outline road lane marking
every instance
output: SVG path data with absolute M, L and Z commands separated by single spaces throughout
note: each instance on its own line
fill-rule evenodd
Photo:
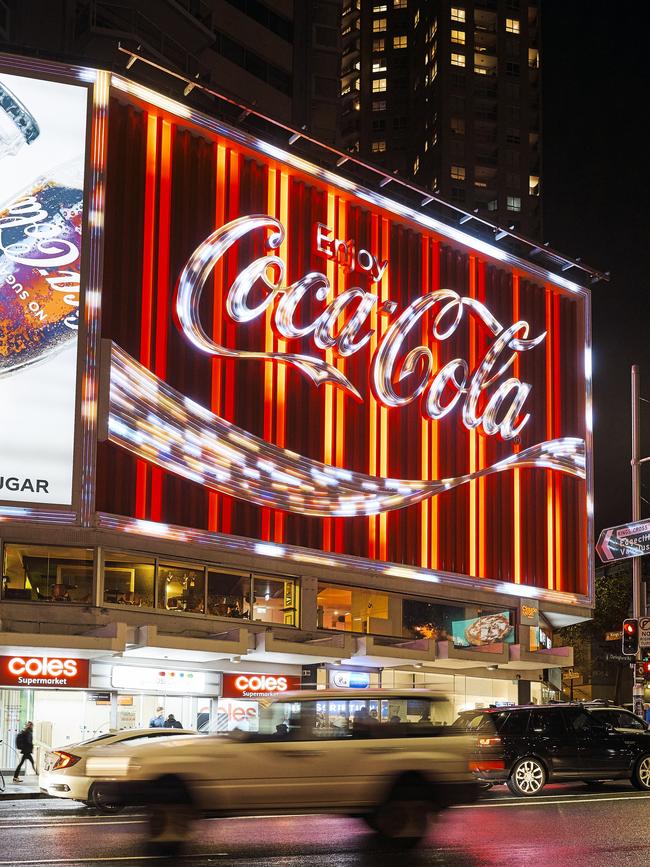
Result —
M 133 861 L 138 862 L 146 860 L 164 860 L 169 862 L 169 857 L 161 855 L 142 855 L 120 856 L 92 856 L 86 855 L 76 858 L 50 859 L 34 859 L 22 860 L 0 861 L 0 865 L 30 865 L 53 864 L 85 864 L 99 862 L 116 862 Z M 228 857 L 231 853 L 224 852 L 211 852 L 209 853 L 193 853 L 183 855 L 183 860 L 203 858 L 220 857 Z
M 497 808 L 506 807 L 555 805 L 577 803 L 600 803 L 624 800 L 645 800 L 650 796 L 641 794 L 642 795 L 630 795 L 596 798 L 592 797 L 578 798 L 571 799 L 566 797 L 561 800 L 547 800 L 533 799 L 525 801 L 517 801 L 510 802 L 506 800 L 500 801 L 485 802 L 478 804 L 456 805 L 450 809 L 467 809 L 488 808 L 493 807 Z

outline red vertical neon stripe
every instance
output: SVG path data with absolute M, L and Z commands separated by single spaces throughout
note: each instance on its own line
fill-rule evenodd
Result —
M 169 266 L 170 254 L 169 241 L 171 210 L 171 168 L 172 124 L 164 119 L 161 126 L 159 191 L 158 208 L 158 238 L 155 323 L 154 373 L 165 381 L 167 369 L 167 332 L 168 328 L 170 291 L 169 280 Z M 151 499 L 150 514 L 151 520 L 160 521 L 162 517 L 163 471 L 158 467 L 151 467 Z
M 156 188 L 157 175 L 158 117 L 149 113 L 147 125 L 145 195 L 144 206 L 143 251 L 142 287 L 140 343 L 140 360 L 147 368 L 151 368 L 152 355 L 151 350 L 153 298 L 154 246 L 156 222 L 155 218 Z M 148 463 L 138 459 L 136 469 L 136 495 L 135 510 L 136 518 L 146 518 Z
M 546 437 L 549 441 L 554 436 L 553 403 L 553 333 L 554 329 L 553 322 L 553 296 L 552 291 L 547 285 L 546 294 L 545 326 L 547 334 L 546 348 Z M 553 504 L 553 474 L 546 472 L 546 522 L 547 544 L 547 589 L 553 589 L 555 585 L 555 551 L 554 540 L 555 526 Z
M 370 476 L 376 476 L 378 468 L 377 459 L 378 406 L 378 404 L 372 396 L 369 401 L 369 425 L 368 440 L 369 472 Z M 368 557 L 376 560 L 377 550 L 378 516 L 372 516 L 368 517 Z M 372 335 L 369 342 L 370 358 L 373 358 L 378 346 L 378 322 L 377 305 L 374 305 L 371 312 L 370 321 Z M 379 218 L 374 212 L 371 216 L 371 250 L 377 250 L 379 237 Z
M 275 441 L 278 447 L 284 448 L 286 444 L 286 377 L 287 371 L 285 365 L 274 365 L 274 373 L 276 384 L 276 397 L 275 408 L 276 436 Z M 278 198 L 279 212 L 278 217 L 283 226 L 288 227 L 289 221 L 289 176 L 285 170 L 280 170 Z M 274 542 L 280 542 L 284 541 L 285 514 L 282 510 L 276 510 L 274 516 Z M 285 275 L 286 284 L 290 285 L 291 279 L 288 272 L 290 260 L 288 236 L 288 231 L 278 254 L 287 264 L 287 271 Z M 287 341 L 273 336 L 278 352 L 287 352 Z
M 215 228 L 219 228 L 225 223 L 226 193 L 226 147 L 220 143 L 216 147 L 216 186 L 215 209 Z M 217 343 L 221 343 L 222 339 L 223 280 L 224 276 L 223 261 L 220 257 L 214 268 L 214 297 L 212 323 L 214 339 Z M 211 410 L 219 416 L 222 410 L 222 394 L 221 390 L 223 370 L 221 359 L 213 357 L 211 365 Z M 210 491 L 208 502 L 208 530 L 215 531 L 219 530 L 219 494 Z
M 515 468 L 513 473 L 513 575 L 515 584 L 521 583 L 522 579 L 521 534 L 521 477 L 519 468 Z M 520 311 L 520 278 L 517 273 L 513 273 L 513 296 L 512 300 L 513 306 L 513 322 L 519 321 Z M 516 353 L 513 365 L 513 376 L 519 379 L 520 371 L 520 355 Z M 516 453 L 520 450 L 520 444 L 516 441 L 513 448 Z
M 228 215 L 230 219 L 240 216 L 240 161 L 239 154 L 230 147 L 229 152 L 228 201 Z M 225 417 L 229 420 L 234 419 L 235 403 L 234 369 L 232 364 L 225 364 L 224 406 Z M 225 496 L 222 500 L 222 532 L 230 533 L 232 529 L 232 498 Z M 229 274 L 236 270 L 237 252 L 231 251 L 227 257 L 227 267 Z M 226 345 L 234 345 L 234 325 L 229 322 L 227 326 Z

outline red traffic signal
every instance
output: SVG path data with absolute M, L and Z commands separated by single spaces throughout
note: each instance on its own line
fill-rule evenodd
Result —
M 622 649 L 623 654 L 632 656 L 636 656 L 639 645 L 638 622 L 636 618 L 627 619 L 623 622 Z
M 644 678 L 646 679 L 650 678 L 650 660 L 646 659 L 640 663 L 641 672 Z

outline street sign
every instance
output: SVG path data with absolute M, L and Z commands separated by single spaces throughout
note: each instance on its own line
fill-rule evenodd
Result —
M 572 669 L 568 669 L 562 673 L 562 678 L 569 681 L 574 680 L 578 680 L 582 677 L 581 673 Z
M 605 632 L 605 641 L 620 641 L 622 638 L 622 630 L 618 631 Z
M 650 521 L 644 520 L 608 528 L 601 532 L 596 546 L 596 550 L 602 562 L 607 563 L 650 554 Z
M 650 648 L 650 617 L 640 617 L 638 621 L 639 627 L 639 648 Z

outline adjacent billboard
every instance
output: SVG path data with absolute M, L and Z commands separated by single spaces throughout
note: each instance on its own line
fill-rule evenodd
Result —
M 87 87 L 0 72 L 0 406 L 3 414 L 0 429 L 0 502 L 72 505 L 77 365 L 82 257 L 84 184 L 88 91 Z

